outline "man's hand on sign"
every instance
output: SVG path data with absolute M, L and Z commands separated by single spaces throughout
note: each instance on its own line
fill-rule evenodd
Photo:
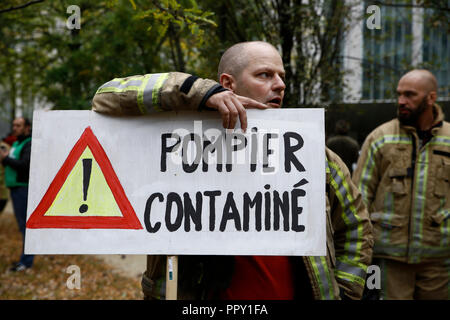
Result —
M 246 108 L 261 109 L 265 109 L 270 108 L 264 104 L 250 98 L 242 96 L 236 94 L 231 91 L 225 91 L 212 95 L 206 102 L 206 106 L 218 110 L 222 118 L 223 123 L 223 127 L 227 129 L 232 129 L 235 127 L 238 117 L 239 117 L 241 124 L 241 129 L 245 132 L 247 128 L 247 121 Z

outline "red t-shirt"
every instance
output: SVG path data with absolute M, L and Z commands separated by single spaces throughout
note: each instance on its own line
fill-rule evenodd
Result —
M 292 300 L 294 296 L 293 278 L 292 271 L 292 266 L 287 256 L 235 256 L 235 270 L 232 279 L 231 284 L 220 297 L 225 300 Z

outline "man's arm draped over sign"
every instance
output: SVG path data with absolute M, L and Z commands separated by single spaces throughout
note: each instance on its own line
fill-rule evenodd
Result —
M 229 91 L 213 80 L 199 78 L 188 74 L 177 72 L 165 73 L 139 75 L 122 78 L 116 78 L 102 85 L 97 91 L 92 103 L 92 110 L 106 114 L 115 115 L 142 115 L 162 111 L 201 110 L 207 108 L 218 110 L 221 115 L 224 128 L 233 129 L 239 116 L 242 129 L 246 130 L 247 124 L 245 108 L 267 109 L 267 105 L 246 97 L 240 96 Z

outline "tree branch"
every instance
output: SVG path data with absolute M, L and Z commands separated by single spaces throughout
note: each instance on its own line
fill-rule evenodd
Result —
M 34 0 L 32 1 L 31 1 L 22 5 L 14 7 L 12 5 L 10 8 L 6 9 L 2 9 L 0 10 L 0 14 L 13 11 L 15 10 L 19 10 L 27 7 L 31 5 L 43 2 L 45 0 Z

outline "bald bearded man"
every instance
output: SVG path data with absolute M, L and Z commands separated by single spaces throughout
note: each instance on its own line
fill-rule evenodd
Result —
M 229 300 L 254 299 L 360 299 L 363 291 L 366 271 L 371 258 L 372 230 L 366 209 L 362 202 L 360 194 L 350 179 L 350 174 L 340 158 L 327 148 L 326 152 L 327 166 L 326 178 L 327 257 L 243 256 L 179 256 L 179 299 L 225 299 Z M 219 111 L 225 128 L 234 128 L 239 118 L 243 130 L 247 128 L 246 108 L 281 108 L 285 87 L 283 62 L 276 48 L 265 42 L 255 41 L 236 44 L 225 52 L 219 64 L 219 84 L 214 81 L 176 72 L 139 76 L 113 80 L 100 87 L 93 100 L 93 110 L 110 114 L 139 114 L 161 110 L 200 109 L 210 108 Z M 147 267 L 142 283 L 145 298 L 164 298 L 165 259 L 160 256 L 149 256 Z
M 364 143 L 353 179 L 359 188 L 370 214 L 374 229 L 375 242 L 373 254 L 376 259 L 373 263 L 380 266 L 382 275 L 381 292 L 384 299 L 449 299 L 450 224 L 450 124 L 444 121 L 444 115 L 440 107 L 435 103 L 437 98 L 437 81 L 433 74 L 426 70 L 412 70 L 401 77 L 397 86 L 398 104 L 398 117 L 380 126 L 368 135 Z

